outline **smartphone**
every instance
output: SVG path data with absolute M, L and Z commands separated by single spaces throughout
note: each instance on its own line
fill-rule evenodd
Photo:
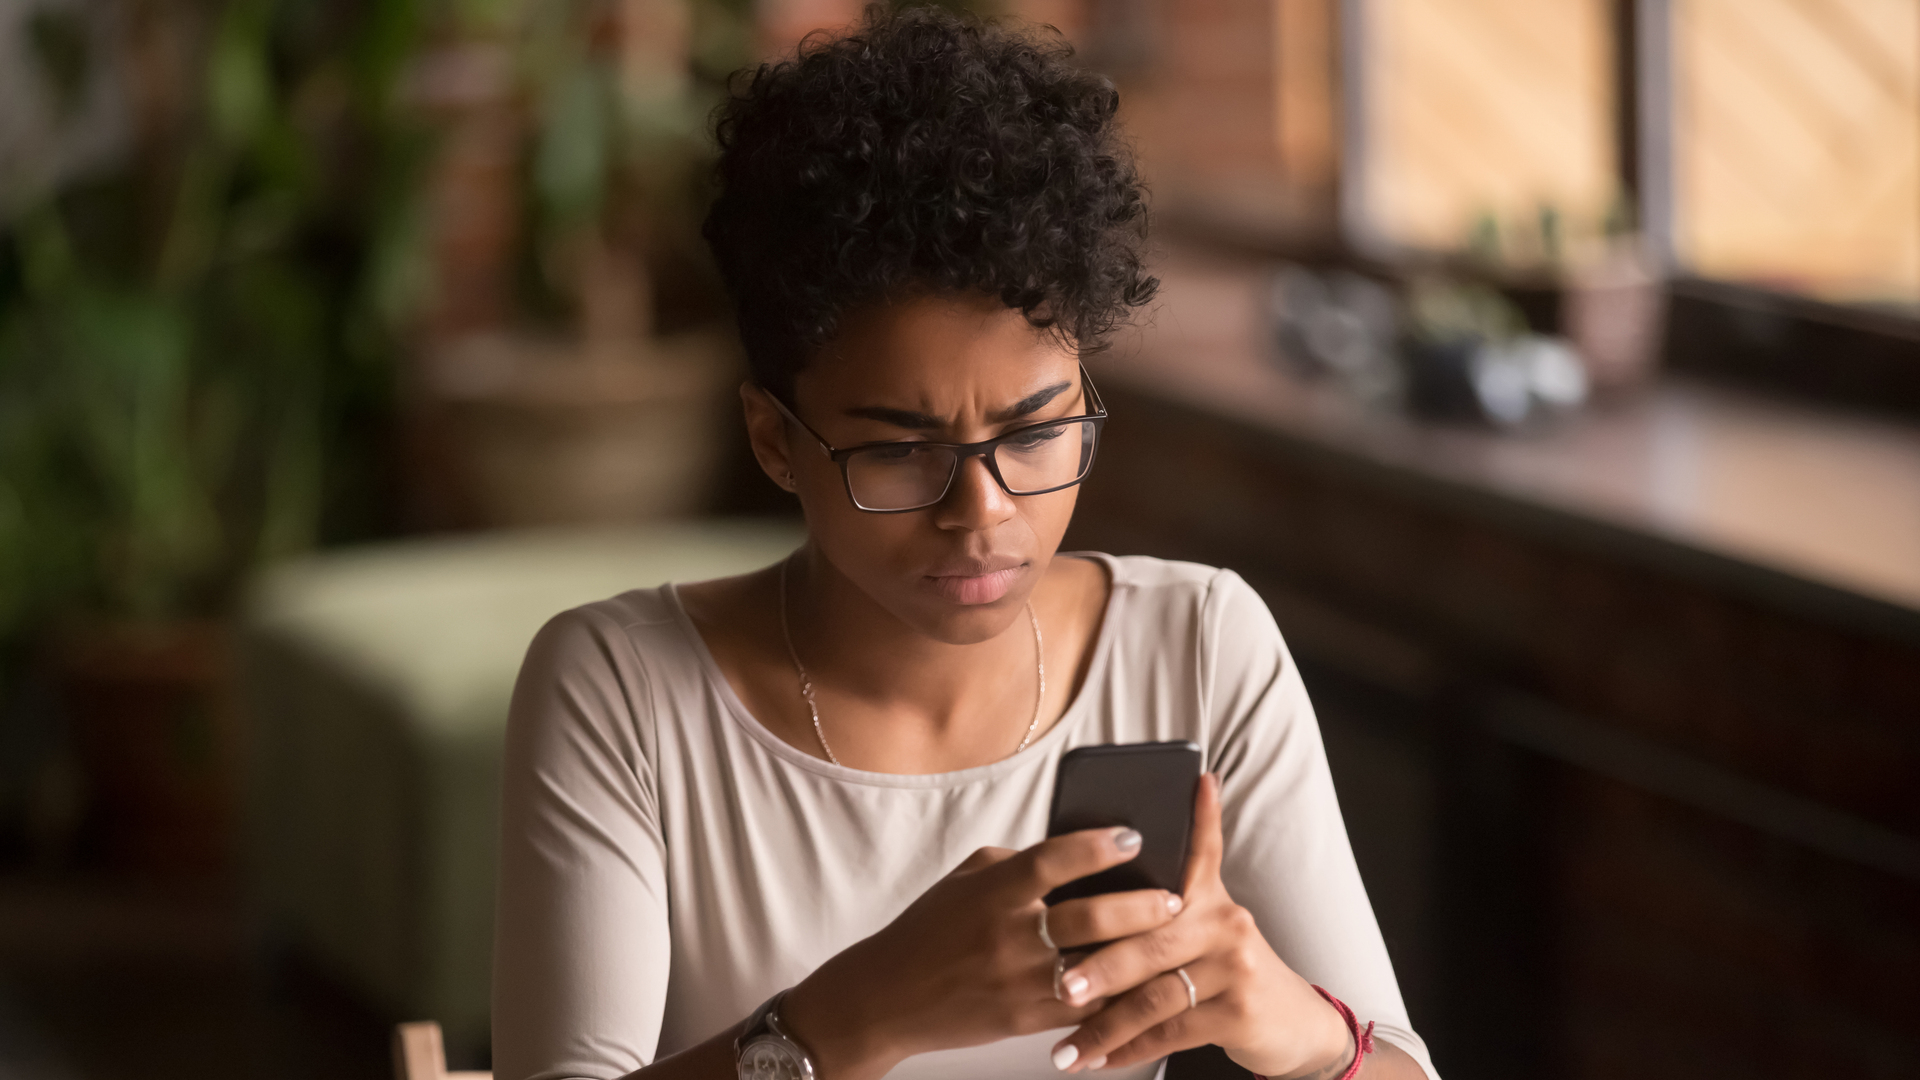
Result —
M 1045 898 L 1047 904 L 1113 892 L 1155 888 L 1182 893 L 1192 827 L 1193 804 L 1202 769 L 1202 750 L 1192 741 L 1088 746 L 1069 751 L 1060 761 L 1052 799 L 1047 836 L 1051 837 L 1091 828 L 1128 826 L 1143 834 L 1142 850 L 1133 860 L 1058 887 Z

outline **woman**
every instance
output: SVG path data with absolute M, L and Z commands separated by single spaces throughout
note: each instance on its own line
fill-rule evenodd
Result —
M 556 617 L 529 650 L 509 727 L 495 989 L 495 1066 L 500 1077 L 1038 1077 L 1066 1071 L 1149 1078 L 1172 1050 L 1214 1042 L 1251 1071 L 1273 1077 L 1431 1076 L 1424 1046 L 1411 1029 L 1346 839 L 1313 716 L 1298 675 L 1262 602 L 1233 573 L 1149 559 L 1057 555 L 1105 415 L 1079 361 L 1155 290 L 1142 268 L 1143 193 L 1115 126 L 1112 88 L 1066 62 L 1067 49 L 930 9 L 890 15 L 876 7 L 852 33 L 760 70 L 722 112 L 721 193 L 705 230 L 735 299 L 754 380 L 740 393 L 756 459 L 804 508 L 809 540 L 782 564 L 736 578 L 633 592 Z M 1186 889 L 1115 894 L 1043 907 L 1051 887 L 1130 859 L 1140 841 L 1130 830 L 1097 830 L 1041 841 L 1058 759 L 1075 746 L 1191 738 L 1206 754 Z

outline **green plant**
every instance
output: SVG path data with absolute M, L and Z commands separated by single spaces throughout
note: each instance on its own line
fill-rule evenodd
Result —
M 397 118 L 393 92 L 422 20 L 417 0 L 376 0 L 336 5 L 310 0 L 231 0 L 209 7 L 183 2 L 147 6 L 146 16 L 202 29 L 199 34 L 133 35 L 135 56 L 117 58 L 76 54 L 75 35 L 40 35 L 59 46 L 45 73 L 69 94 L 87 65 L 117 62 L 138 71 L 142 51 L 185 40 L 173 70 L 198 73 L 174 110 L 140 131 L 124 161 L 108 174 L 45 193 L 0 234 L 0 327 L 0 640 L 16 638 L 44 618 L 64 612 L 151 620 L 219 611 L 254 565 L 315 543 L 343 484 L 354 463 L 355 427 L 379 412 L 387 393 L 394 326 L 408 304 L 417 169 L 425 137 Z
M 1480 282 L 1429 275 L 1413 279 L 1408 288 L 1406 321 L 1409 336 L 1416 341 L 1435 344 L 1511 340 L 1528 331 L 1524 313 L 1493 286 Z
M 519 73 L 530 116 L 533 137 L 527 164 L 532 251 L 548 299 L 579 306 L 594 253 L 612 249 L 641 269 L 664 262 L 704 264 L 705 254 L 698 232 L 714 150 L 706 129 L 708 115 L 721 100 L 727 76 L 752 61 L 752 7 L 742 0 L 672 0 L 616 6 L 601 0 L 563 0 L 526 7 L 518 42 Z

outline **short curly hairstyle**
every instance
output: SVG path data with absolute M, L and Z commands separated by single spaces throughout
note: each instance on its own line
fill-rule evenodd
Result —
M 892 11 L 876 4 L 843 36 L 811 36 L 792 59 L 762 65 L 742 80 L 716 114 L 719 193 L 702 228 L 733 300 L 751 371 L 758 384 L 790 400 L 793 378 L 859 305 L 915 295 L 988 294 L 1085 354 L 1093 352 L 1157 291 L 1158 281 L 1143 271 L 1147 222 L 1146 191 L 1115 119 L 1119 94 L 1105 78 L 1070 63 L 1071 47 L 1061 41 L 930 6 Z

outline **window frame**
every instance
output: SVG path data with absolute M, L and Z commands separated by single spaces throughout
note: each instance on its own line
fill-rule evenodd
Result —
M 1675 257 L 1672 0 L 1609 0 L 1613 21 L 1616 179 L 1635 208 L 1642 237 L 1668 285 L 1669 320 L 1663 353 L 1666 368 L 1874 410 L 1920 416 L 1920 313 L 1845 303 L 1691 273 Z M 1388 268 L 1410 268 L 1448 262 L 1448 256 L 1399 245 L 1383 236 L 1367 219 L 1365 194 L 1368 153 L 1368 18 L 1376 0 L 1338 0 L 1336 53 L 1339 138 L 1337 245 L 1352 260 Z

